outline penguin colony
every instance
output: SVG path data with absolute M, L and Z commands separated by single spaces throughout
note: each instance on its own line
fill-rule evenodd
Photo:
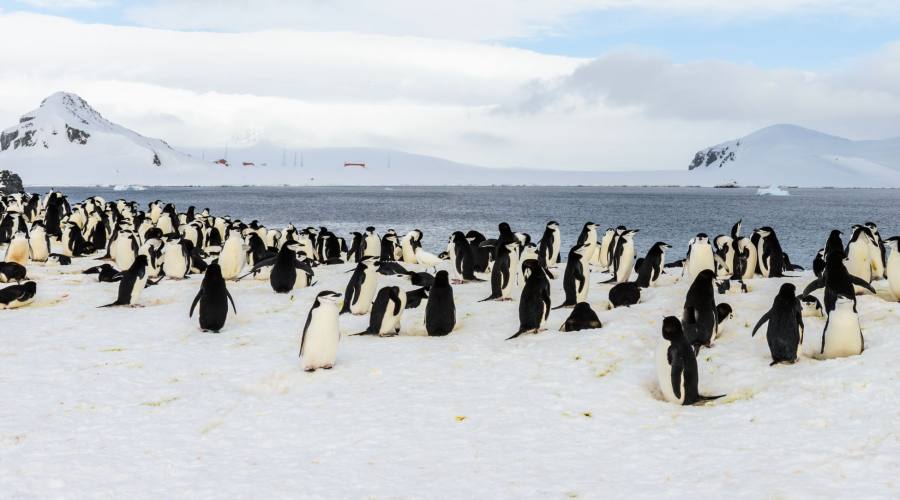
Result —
M 95 196 L 71 205 L 64 194 L 52 190 L 45 195 L 21 193 L 0 197 L 0 284 L 0 310 L 29 306 L 38 294 L 38 283 L 28 278 L 28 265 L 70 265 L 74 257 L 100 261 L 83 273 L 96 275 L 98 282 L 117 284 L 115 300 L 97 307 L 139 306 L 143 288 L 202 274 L 198 292 L 187 310 L 192 318 L 196 311 L 201 331 L 218 332 L 226 326 L 229 309 L 236 314 L 238 309 L 226 283 L 248 279 L 267 280 L 275 294 L 316 286 L 315 267 L 352 263 L 345 291 L 319 290 L 299 334 L 299 355 L 303 370 L 332 369 L 337 359 L 341 314 L 368 315 L 369 328 L 356 334 L 390 337 L 401 333 L 404 310 L 425 306 L 424 326 L 428 336 L 446 336 L 455 330 L 457 314 L 452 286 L 480 286 L 489 294 L 483 301 L 518 301 L 519 328 L 507 340 L 544 331 L 551 309 L 571 308 L 571 313 L 558 330 L 566 332 L 603 328 L 588 300 L 592 272 L 600 276 L 598 283 L 610 283 L 608 307 L 628 307 L 641 301 L 641 290 L 656 286 L 662 273 L 674 274 L 689 284 L 682 311 L 665 317 L 655 359 L 660 391 L 666 401 L 686 405 L 704 403 L 720 397 L 699 394 L 698 363 L 699 350 L 713 348 L 723 322 L 734 314 L 731 305 L 717 302 L 716 295 L 753 292 L 748 282 L 759 278 L 784 277 L 804 268 L 791 263 L 772 227 L 755 228 L 749 237 L 741 235 L 741 220 L 727 233 L 713 238 L 702 232 L 688 242 L 686 258 L 666 264 L 667 242 L 655 242 L 644 257 L 636 257 L 636 229 L 619 226 L 598 234 L 598 224 L 587 222 L 566 252 L 557 221 L 549 221 L 539 242 L 501 222 L 496 239 L 473 230 L 449 234 L 446 250 L 438 256 L 423 249 L 424 232 L 417 229 L 401 235 L 389 228 L 381 236 L 374 226 L 351 234 L 350 242 L 322 227 L 272 229 L 191 207 L 180 213 L 173 204 L 154 200 L 144 211 L 137 203 L 124 200 L 107 201 Z M 773 364 L 797 362 L 805 335 L 816 335 L 816 359 L 861 355 L 865 348 L 855 296 L 875 292 L 872 282 L 885 279 L 895 301 L 900 299 L 900 237 L 883 238 L 873 222 L 853 226 L 846 246 L 841 230 L 832 230 L 812 263 L 815 279 L 799 293 L 795 285 L 785 282 L 751 332 L 753 336 L 764 330 Z M 379 276 L 399 276 L 409 280 L 410 287 L 378 286 Z M 823 331 L 806 332 L 803 317 L 825 317 Z M 551 280 L 563 279 L 564 298 L 551 298 Z M 563 252 L 568 256 L 563 272 L 558 272 Z M 822 289 L 822 301 L 812 294 Z

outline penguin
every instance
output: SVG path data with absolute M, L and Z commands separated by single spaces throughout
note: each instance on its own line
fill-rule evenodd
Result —
M 372 301 L 376 291 L 377 281 L 377 272 L 378 262 L 372 257 L 364 257 L 357 265 L 347 285 L 344 295 L 344 304 L 339 313 L 343 314 L 348 312 L 354 315 L 363 315 L 370 312 Z
M 525 281 L 521 294 L 519 304 L 519 314 L 520 326 L 518 331 L 506 340 L 514 339 L 524 333 L 539 333 L 548 317 L 551 309 L 550 288 L 550 283 L 546 269 L 538 260 L 530 259 L 522 264 L 522 269 Z
M 331 291 L 322 291 L 317 296 L 309 312 L 301 335 L 299 356 L 304 370 L 310 372 L 320 368 L 325 369 L 331 369 L 335 363 L 340 336 L 339 319 L 339 313 L 341 297 L 339 293 Z
M 401 249 L 402 261 L 408 264 L 414 264 L 418 263 L 416 256 L 416 248 L 421 246 L 422 233 L 418 230 L 412 230 L 405 235 L 401 241 L 400 245 Z
M 352 232 L 352 237 L 351 244 L 347 254 L 347 262 L 359 262 L 363 255 L 363 237 L 362 233 L 356 232 Z
M 821 277 L 808 284 L 801 295 L 808 295 L 820 288 L 824 288 L 824 303 L 826 314 L 830 314 L 834 309 L 838 296 L 855 297 L 855 290 L 855 286 L 869 290 L 872 294 L 876 293 L 869 283 L 849 273 L 844 263 L 844 255 L 840 248 L 826 253 L 826 266 Z M 854 310 L 855 308 L 855 298 L 854 299 Z
M 850 274 L 859 278 L 867 283 L 871 283 L 873 276 L 872 271 L 871 248 L 874 244 L 871 232 L 867 227 L 860 225 L 854 225 L 854 230 L 850 240 L 847 246 L 847 261 L 846 265 L 847 269 Z M 861 289 L 857 288 L 856 291 L 862 293 Z
M 218 260 L 224 280 L 235 280 L 239 275 L 243 269 L 246 262 L 246 256 L 243 241 L 239 231 L 231 231 L 225 241 L 219 254 Z
M 28 263 L 30 254 L 30 248 L 28 236 L 28 233 L 25 232 L 27 228 L 23 228 L 14 234 L 6 249 L 5 260 L 7 262 L 13 262 L 24 266 Z
M 48 260 L 51 247 L 49 237 L 45 230 L 43 223 L 40 221 L 35 221 L 32 225 L 29 234 L 29 240 L 31 260 L 35 262 L 45 262 Z
M 466 233 L 466 238 L 469 242 L 474 258 L 473 264 L 475 272 L 483 273 L 487 271 L 490 265 L 492 256 L 490 249 L 481 245 L 486 241 L 486 239 L 483 234 L 477 231 L 471 230 Z
M 740 259 L 740 264 L 736 263 L 735 272 L 732 276 L 738 276 L 743 280 L 753 279 L 757 271 L 758 259 L 757 248 L 752 239 L 753 238 L 741 237 L 737 240 L 737 246 L 736 259 Z M 742 268 L 742 272 L 739 273 L 738 265 Z
M 627 307 L 639 303 L 641 296 L 641 287 L 635 282 L 624 282 L 614 285 L 609 291 L 608 296 L 611 308 L 614 308 L 623 306 Z
M 615 254 L 617 250 L 621 236 L 628 229 L 623 225 L 618 225 L 613 231 L 612 238 L 609 245 L 607 253 L 608 262 L 609 266 L 612 270 L 612 274 L 615 275 Z
M 184 279 L 190 274 L 192 265 L 192 255 L 193 246 L 190 240 L 182 238 L 175 238 L 168 241 L 163 250 L 163 258 L 162 271 L 165 276 L 172 279 Z
M 804 271 L 804 268 L 799 265 L 791 263 L 788 253 L 784 252 L 783 251 L 784 269 L 786 271 Z
M 148 264 L 147 269 L 148 273 L 148 277 L 153 278 L 159 276 L 162 270 L 162 259 L 164 243 L 160 239 L 154 238 L 146 240 L 139 250 L 139 255 L 144 255 L 148 257 Z
M 613 228 L 608 228 L 602 237 L 599 244 L 599 249 L 598 262 L 601 270 L 608 270 L 611 264 L 611 247 L 616 235 L 616 230 Z
M 207 267 L 199 290 L 192 303 L 189 312 L 189 317 L 192 317 L 195 308 L 199 303 L 199 322 L 202 332 L 209 332 L 218 333 L 225 324 L 228 312 L 228 304 L 229 300 L 235 315 L 237 313 L 233 298 L 227 288 L 219 266 L 215 261 Z
M 654 286 L 660 275 L 662 274 L 665 267 L 665 256 L 666 250 L 673 247 L 663 242 L 656 242 L 648 251 L 646 255 L 637 267 L 637 277 L 635 282 L 639 287 L 648 288 Z
M 370 257 L 379 258 L 381 254 L 381 240 L 376 232 L 375 226 L 368 226 L 363 240 L 363 248 L 362 255 L 365 257 Z
M 731 278 L 734 273 L 734 260 L 736 255 L 736 251 L 734 239 L 730 236 L 726 235 L 718 235 L 713 240 L 712 245 L 714 249 L 714 259 L 716 267 L 715 271 L 718 277 L 723 278 Z
M 538 259 L 548 269 L 557 267 L 560 260 L 561 235 L 559 225 L 556 221 L 549 221 L 546 225 L 542 238 L 539 242 L 538 253 Z
M 565 295 L 565 299 L 563 303 L 553 309 L 567 307 L 574 307 L 577 303 L 586 301 L 588 295 L 590 276 L 590 268 L 583 265 L 582 257 L 590 248 L 580 245 L 575 245 L 570 250 L 567 259 L 565 271 L 563 277 L 563 287 Z
M 679 325 L 679 329 L 683 328 L 685 334 L 698 353 L 701 346 L 711 347 L 718 334 L 718 320 L 714 292 L 715 273 L 709 269 L 704 269 L 697 275 L 688 291 L 683 310 L 682 321 Z
M 0 289 L 0 309 L 12 309 L 25 306 L 33 302 L 36 294 L 36 283 L 33 281 L 28 281 L 24 283 L 13 285 Z
M 298 257 L 296 251 L 300 247 L 294 243 L 287 243 L 281 248 L 276 256 L 258 263 L 253 269 L 257 269 L 261 266 L 268 265 L 272 266 L 269 276 L 269 281 L 272 288 L 276 293 L 287 293 L 293 290 L 306 287 L 310 285 L 314 276 L 314 272 L 305 256 Z
M 427 290 L 423 287 L 411 291 L 405 292 L 406 300 L 406 304 L 405 309 L 414 309 L 419 307 L 422 300 L 428 298 L 428 294 Z
M 399 275 L 400 276 L 407 276 L 412 274 L 400 264 L 395 261 L 378 261 L 381 263 L 378 267 L 378 273 L 387 276 Z
M 824 249 L 824 257 L 826 260 L 829 254 L 837 252 L 844 254 L 845 252 L 845 248 L 841 238 L 843 234 L 840 230 L 834 229 L 829 234 Z
M 451 266 L 453 273 L 453 283 L 460 284 L 469 281 L 484 281 L 474 275 L 475 268 L 474 266 L 475 260 L 473 252 L 468 240 L 461 231 L 455 231 L 448 242 L 447 252 L 450 258 Z
M 0 262 L 0 282 L 5 283 L 13 281 L 19 283 L 27 278 L 27 271 L 25 266 L 14 262 Z
M 772 306 L 759 320 L 753 330 L 751 336 L 755 336 L 758 329 L 764 324 L 768 322 L 768 326 L 766 336 L 772 359 L 771 366 L 781 363 L 792 364 L 798 360 L 803 340 L 804 326 L 802 318 L 802 308 L 800 302 L 796 296 L 796 286 L 790 283 L 783 283 L 773 302 Z
M 892 250 L 887 260 L 885 268 L 885 274 L 889 284 L 889 287 L 895 298 L 900 302 L 900 237 L 896 236 L 886 239 L 884 244 Z
M 514 280 L 518 273 L 518 242 L 512 242 L 498 247 L 496 253 L 491 275 L 491 295 L 480 301 L 496 300 L 505 301 L 512 300 L 511 295 Z
M 825 267 L 825 248 L 821 248 L 817 253 L 814 259 L 813 264 L 813 272 L 816 277 L 821 277 Z
M 581 302 L 576 304 L 566 321 L 560 326 L 560 331 L 565 332 L 570 332 L 591 329 L 598 329 L 603 327 L 597 315 L 593 310 L 588 302 Z
M 822 337 L 821 347 L 815 357 L 819 359 L 830 359 L 858 355 L 864 351 L 864 339 L 861 331 L 858 314 L 855 305 L 855 297 L 851 295 L 837 295 L 834 307 L 828 314 Z
M 783 252 L 780 243 L 774 230 L 770 227 L 766 226 L 753 231 L 760 236 L 757 248 L 759 267 L 761 274 L 765 277 L 784 277 L 783 271 L 785 270 Z
M 434 276 L 429 273 L 425 272 L 410 272 L 407 276 L 409 277 L 412 284 L 423 288 L 429 291 L 434 283 Z
M 98 274 L 98 282 L 116 282 L 120 281 L 122 277 L 120 272 L 107 262 L 101 265 L 89 268 L 83 271 L 82 274 Z
M 450 285 L 448 271 L 441 270 L 435 275 L 434 282 L 430 289 L 425 312 L 425 325 L 428 336 L 445 336 L 452 332 L 456 324 L 456 311 L 452 286 Z
M 576 242 L 577 245 L 584 247 L 583 253 L 581 254 L 582 266 L 587 266 L 593 262 L 595 254 L 598 250 L 596 224 L 592 222 L 586 222 L 583 227 Z
M 727 319 L 731 319 L 734 316 L 732 307 L 726 303 L 719 303 L 716 307 L 717 318 L 719 331 L 721 332 L 724 323 Z
M 117 299 L 112 303 L 99 307 L 105 307 L 129 305 L 135 306 L 143 290 L 147 283 L 148 277 L 147 269 L 148 263 L 146 255 L 138 255 L 129 269 L 123 272 L 121 281 L 119 282 L 118 295 Z
M 669 402 L 684 405 L 702 404 L 725 396 L 701 396 L 698 389 L 699 373 L 695 354 L 690 342 L 686 337 L 680 321 L 676 317 L 670 316 L 663 319 L 662 334 L 663 339 L 659 344 L 656 351 L 656 363 L 659 386 L 665 400 Z
M 801 305 L 803 317 L 824 317 L 825 315 L 820 301 L 814 295 L 802 295 L 798 298 Z
M 381 245 L 380 262 L 392 262 L 396 260 L 395 256 L 397 248 L 398 248 L 397 237 L 393 230 L 389 230 L 381 240 Z
M 876 224 L 873 222 L 867 222 L 863 225 L 869 229 L 873 237 L 872 246 L 870 247 L 871 255 L 873 279 L 878 280 L 885 278 L 886 255 L 886 248 L 884 240 L 881 236 Z
M 695 278 L 704 270 L 715 271 L 715 264 L 713 250 L 707 234 L 703 233 L 698 233 L 689 243 L 689 247 L 687 255 L 687 260 L 684 269 L 688 277 Z
M 616 240 L 616 244 L 612 264 L 615 276 L 615 282 L 622 283 L 629 281 L 635 262 L 635 255 L 634 236 L 640 230 L 636 229 L 626 229 Z
M 382 337 L 393 336 L 399 334 L 401 326 L 401 320 L 403 312 L 406 307 L 407 298 L 407 294 L 401 291 L 399 287 L 395 286 L 388 286 L 380 289 L 377 294 L 373 303 L 371 312 L 369 325 L 366 330 L 354 335 L 377 335 Z
M 120 231 L 115 241 L 116 249 L 114 255 L 114 260 L 115 264 L 118 269 L 126 269 L 130 268 L 138 254 L 139 246 L 137 239 L 134 233 L 129 231 Z

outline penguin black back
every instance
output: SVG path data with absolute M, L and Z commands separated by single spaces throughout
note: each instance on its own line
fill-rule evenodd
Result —
M 426 305 L 425 318 L 425 322 L 426 330 L 429 336 L 444 336 L 450 333 L 456 325 L 456 311 L 452 287 L 449 282 L 449 276 L 447 271 L 441 270 L 435 276 L 434 283 L 429 291 L 429 297 Z
M 204 331 L 210 331 L 218 333 L 224 325 L 227 317 L 229 300 L 235 313 L 236 309 L 233 298 L 227 289 L 221 270 L 217 262 L 208 265 L 199 290 L 192 303 L 188 317 L 192 317 L 195 307 L 199 304 L 199 316 L 200 328 Z
M 781 362 L 791 363 L 796 362 L 798 355 L 798 349 L 802 342 L 803 329 L 802 308 L 796 294 L 796 287 L 789 283 L 783 283 L 775 299 L 772 306 L 760 319 L 753 330 L 752 336 L 755 336 L 756 332 L 764 323 L 768 322 L 767 339 L 773 361 L 770 366 Z

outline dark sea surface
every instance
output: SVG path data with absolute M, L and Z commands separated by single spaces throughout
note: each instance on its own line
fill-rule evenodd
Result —
M 900 234 L 900 189 L 790 189 L 790 197 L 757 196 L 755 189 L 592 187 L 394 187 L 150 187 L 143 191 L 115 191 L 109 187 L 63 188 L 72 203 L 96 194 L 108 200 L 123 198 L 145 205 L 156 199 L 174 203 L 180 212 L 191 206 L 210 209 L 213 214 L 227 214 L 247 222 L 255 219 L 271 228 L 293 223 L 298 227 L 325 226 L 341 236 L 373 224 L 381 234 L 389 227 L 401 233 L 417 228 L 424 232 L 423 244 L 429 251 L 444 251 L 448 237 L 454 230 L 481 230 L 488 238 L 497 236 L 497 223 L 507 221 L 515 231 L 530 233 L 538 241 L 548 220 L 560 222 L 565 254 L 587 220 L 597 223 L 601 230 L 619 225 L 640 229 L 636 241 L 640 256 L 657 240 L 674 245 L 668 260 L 680 259 L 686 251 L 688 240 L 698 233 L 727 234 L 736 220 L 743 219 L 743 234 L 748 236 L 754 227 L 772 226 L 793 262 L 808 268 L 817 250 L 822 247 L 830 229 L 841 229 L 849 239 L 851 224 L 875 221 L 884 237 Z M 31 187 L 27 190 L 44 193 L 49 188 Z

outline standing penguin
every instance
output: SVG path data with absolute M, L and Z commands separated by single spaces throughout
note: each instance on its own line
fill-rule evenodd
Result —
M 847 246 L 847 261 L 846 266 L 849 273 L 854 276 L 868 283 L 872 281 L 873 276 L 872 271 L 872 264 L 870 247 L 874 246 L 872 233 L 867 227 L 860 225 L 854 225 L 854 230 L 851 239 Z M 861 288 L 857 288 L 857 292 L 862 292 Z
M 50 244 L 49 235 L 47 234 L 41 221 L 35 221 L 32 225 L 29 235 L 29 240 L 31 260 L 37 262 L 46 262 L 48 259 L 50 251 Z
M 513 286 L 513 281 L 518 273 L 518 244 L 516 241 L 497 247 L 495 259 L 491 275 L 491 295 L 480 301 L 497 300 L 506 301 L 511 300 L 511 294 Z
M 373 257 L 378 258 L 381 254 L 381 240 L 377 234 L 374 226 L 368 226 L 364 235 L 363 243 L 362 248 L 363 246 L 362 256 L 367 257 Z
M 688 291 L 683 309 L 682 324 L 685 334 L 698 353 L 701 346 L 711 347 L 718 334 L 718 315 L 715 300 L 715 291 L 714 287 L 715 275 L 712 270 L 703 269 L 696 277 Z
M 377 270 L 378 262 L 372 257 L 364 257 L 357 265 L 347 285 L 344 295 L 344 304 L 340 312 L 342 314 L 349 312 L 355 315 L 361 315 L 368 314 L 371 309 L 372 301 L 376 291 L 377 281 Z
M 783 272 L 785 269 L 784 256 L 782 248 L 775 232 L 771 227 L 767 226 L 754 230 L 760 237 L 758 244 L 758 254 L 759 268 L 763 277 L 784 277 Z
M 637 272 L 636 284 L 644 289 L 653 286 L 662 273 L 665 266 L 665 256 L 666 250 L 672 247 L 665 242 L 656 242 L 650 249 L 638 267 Z
M 755 336 L 756 332 L 764 323 L 768 322 L 768 327 L 766 335 L 767 341 L 773 361 L 770 366 L 780 363 L 794 363 L 798 359 L 803 340 L 804 326 L 802 318 L 802 308 L 800 302 L 796 296 L 796 286 L 789 283 L 783 283 L 775 299 L 772 306 L 760 319 L 754 328 L 751 336 Z
M 456 311 L 452 287 L 450 286 L 448 271 L 440 270 L 435 276 L 434 284 L 431 286 L 425 312 L 425 322 L 426 330 L 429 336 L 446 336 L 453 330 L 456 324 Z
M 698 384 L 699 380 L 699 373 L 695 353 L 682 328 L 681 322 L 675 317 L 670 316 L 663 319 L 662 334 L 663 339 L 658 345 L 656 352 L 656 364 L 659 386 L 665 400 L 669 402 L 684 405 L 691 405 L 717 399 L 724 396 L 703 396 L 699 394 Z
M 539 243 L 538 256 L 540 262 L 548 269 L 557 267 L 560 257 L 560 252 L 561 238 L 559 224 L 555 221 L 550 221 L 547 224 L 543 235 Z
M 385 262 L 392 262 L 396 260 L 395 256 L 398 248 L 397 237 L 393 230 L 389 230 L 381 240 L 381 246 L 380 261 Z
M 340 339 L 339 314 L 341 294 L 331 291 L 322 291 L 317 296 L 309 312 L 301 335 L 299 356 L 304 370 L 310 372 L 319 368 L 330 369 L 335 365 L 338 344 Z
M 816 277 L 821 277 L 825 267 L 825 248 L 821 248 L 817 253 L 814 259 L 813 264 L 813 272 Z
M 253 274 L 267 267 L 271 268 L 268 276 L 271 287 L 277 293 L 287 293 L 295 289 L 302 288 L 309 286 L 314 276 L 314 272 L 305 255 L 296 255 L 300 245 L 294 242 L 290 242 L 283 245 L 276 255 L 257 263 L 248 274 Z
M 224 280 L 233 280 L 237 278 L 243 269 L 247 261 L 244 249 L 244 243 L 239 231 L 231 230 L 226 239 L 219 254 L 218 260 Z
M 858 355 L 864 351 L 864 340 L 861 330 L 854 296 L 838 295 L 835 302 L 834 309 L 829 312 L 822 336 L 821 350 L 814 356 L 820 359 L 828 359 Z
M 895 298 L 900 302 L 900 237 L 895 236 L 885 240 L 885 245 L 891 249 L 890 257 L 888 257 L 885 272 L 889 285 L 889 287 Z
M 376 335 L 384 337 L 397 335 L 400 331 L 402 314 L 406 307 L 407 299 L 407 294 L 401 291 L 399 287 L 395 286 L 387 286 L 379 290 L 375 298 L 370 315 L 370 320 L 368 328 L 364 331 L 355 335 Z
M 867 222 L 863 225 L 868 228 L 872 236 L 872 244 L 870 248 L 870 258 L 872 265 L 872 273 L 873 279 L 878 280 L 885 278 L 886 250 L 885 244 L 878 230 L 877 225 L 873 222 Z
M 453 283 L 462 283 L 468 281 L 484 281 L 474 275 L 474 255 L 468 240 L 461 231 L 456 231 L 452 235 L 448 244 L 447 252 L 450 260 L 454 278 Z
M 119 284 L 117 300 L 112 303 L 99 307 L 105 307 L 129 305 L 135 306 L 143 290 L 146 285 L 148 277 L 147 267 L 148 263 L 146 255 L 138 255 L 130 267 L 122 273 L 122 278 Z
M 589 287 L 590 270 L 589 266 L 584 266 L 582 256 L 590 249 L 582 245 L 575 245 L 570 250 L 567 258 L 566 267 L 563 277 L 563 287 L 565 295 L 565 299 L 563 303 L 553 309 L 572 307 L 581 302 L 585 302 L 587 299 Z
M 616 283 L 623 283 L 629 281 L 632 272 L 634 267 L 636 251 L 635 252 L 634 237 L 639 230 L 637 229 L 626 229 L 619 237 L 616 241 L 616 245 L 612 264 L 614 271 Z
M 529 260 L 522 264 L 525 282 L 521 295 L 519 305 L 519 314 L 520 326 L 518 331 L 506 340 L 513 339 L 524 333 L 538 333 L 549 316 L 551 308 L 550 291 L 550 283 L 547 272 L 543 265 L 536 260 Z
M 205 332 L 209 331 L 218 333 L 225 324 L 228 312 L 228 304 L 230 300 L 233 311 L 237 314 L 233 298 L 227 289 L 219 264 L 213 261 L 207 268 L 199 290 L 192 303 L 188 317 L 192 317 L 195 307 L 199 304 L 199 322 L 201 330 Z
M 416 249 L 421 246 L 422 233 L 418 230 L 414 230 L 407 233 L 400 242 L 402 260 L 404 263 L 411 264 L 419 263 L 416 257 Z
M 598 251 L 596 224 L 592 222 L 587 222 L 584 225 L 576 243 L 579 246 L 585 247 L 581 255 L 582 263 L 583 266 L 587 266 L 593 261 L 595 253 Z
M 24 266 L 29 262 L 30 248 L 28 234 L 25 232 L 27 228 L 23 228 L 14 234 L 6 249 L 5 260 L 7 262 L 14 262 Z
M 866 289 L 873 293 L 876 293 L 869 283 L 849 273 L 844 264 L 844 255 L 840 248 L 826 254 L 826 266 L 821 276 L 809 284 L 804 290 L 802 295 L 808 295 L 820 288 L 824 288 L 824 302 L 826 314 L 834 310 L 838 296 L 855 297 L 855 286 Z
M 163 259 L 162 270 L 166 277 L 173 279 L 184 279 L 191 272 L 193 246 L 189 240 L 181 238 L 175 238 L 169 240 L 165 246 L 163 252 Z M 221 268 L 218 273 L 221 275 Z
M 702 271 L 707 270 L 715 271 L 715 263 L 713 249 L 709 241 L 708 235 L 704 233 L 698 233 L 689 243 L 687 258 L 684 269 L 689 277 L 694 278 Z
M 611 264 L 611 256 L 612 254 L 611 247 L 616 235 L 616 230 L 613 228 L 608 228 L 602 237 L 599 244 L 599 252 L 598 261 L 599 265 L 602 270 L 608 270 Z

